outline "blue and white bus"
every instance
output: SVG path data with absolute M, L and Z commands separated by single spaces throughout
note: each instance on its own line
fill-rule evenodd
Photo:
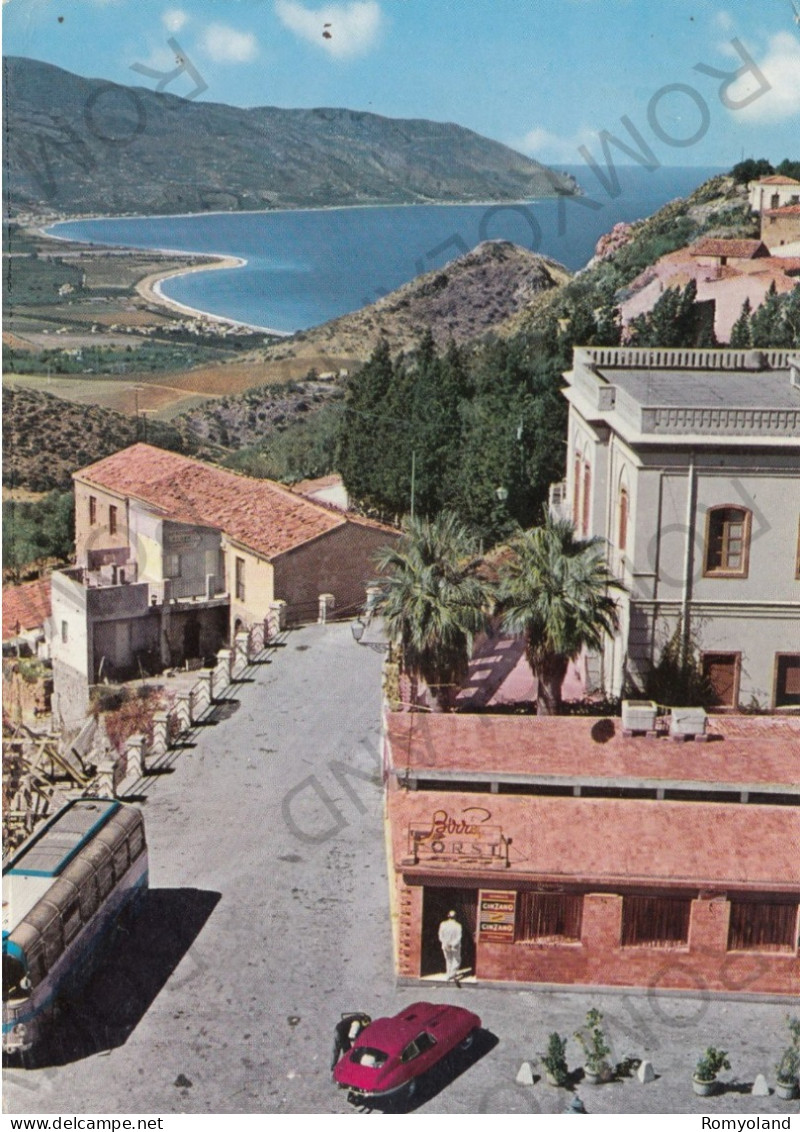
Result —
M 70 802 L 45 823 L 7 862 L 2 872 L 3 1052 L 25 1054 L 37 1045 L 57 1004 L 76 990 L 87 977 L 102 947 L 122 913 L 137 906 L 148 886 L 148 863 L 143 818 L 138 809 L 113 800 L 84 798 Z

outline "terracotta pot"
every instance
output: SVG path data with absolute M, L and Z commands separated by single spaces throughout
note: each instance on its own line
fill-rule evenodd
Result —
M 787 1100 L 793 1100 L 797 1094 L 798 1088 L 798 1084 L 796 1080 L 791 1082 L 783 1082 L 779 1080 L 776 1083 L 776 1094 L 780 1099 Z
M 593 1071 L 584 1066 L 583 1074 L 585 1082 L 590 1085 L 600 1085 L 602 1078 L 602 1074 L 598 1071 Z
M 717 1084 L 716 1078 L 709 1080 L 700 1080 L 693 1076 L 692 1079 L 693 1090 L 696 1095 L 703 1096 L 707 1096 L 711 1095 L 715 1092 Z

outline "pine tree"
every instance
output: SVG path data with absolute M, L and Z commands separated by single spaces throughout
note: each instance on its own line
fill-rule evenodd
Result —
M 752 344 L 750 326 L 751 306 L 749 297 L 746 297 L 739 316 L 732 328 L 729 345 L 733 348 L 749 348 Z

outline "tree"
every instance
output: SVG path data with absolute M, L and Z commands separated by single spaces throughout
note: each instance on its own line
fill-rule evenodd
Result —
M 713 335 L 713 325 L 709 326 L 708 315 L 704 312 L 703 305 L 697 303 L 697 284 L 691 279 L 684 288 L 668 287 L 648 314 L 637 316 L 631 323 L 632 344 L 638 347 L 687 347 L 717 345 Z
M 770 175 L 774 172 L 774 168 L 766 158 L 758 159 L 748 158 L 736 164 L 730 172 L 736 184 L 746 184 L 761 177 Z
M 733 348 L 747 348 L 751 346 L 750 322 L 751 310 L 750 298 L 746 296 L 740 314 L 732 328 L 729 345 Z
M 783 323 L 783 305 L 781 299 L 777 294 L 774 279 L 770 286 L 765 299 L 752 315 L 750 322 L 751 342 L 753 347 L 760 348 L 778 348 L 791 346 L 788 329 Z
M 561 688 L 570 661 L 576 659 L 584 647 L 599 649 L 606 634 L 611 634 L 618 626 L 617 603 L 611 591 L 624 592 L 624 585 L 612 575 L 602 555 L 599 538 L 577 539 L 570 521 L 547 517 L 543 526 L 525 531 L 510 543 L 511 556 L 500 567 L 499 601 L 505 631 L 525 636 L 526 657 L 538 684 L 537 713 L 545 715 L 559 714 L 561 706 Z
M 444 512 L 434 519 L 406 518 L 403 524 L 403 535 L 397 542 L 380 550 L 375 560 L 382 577 L 375 583 L 381 591 L 373 609 L 384 617 L 387 634 L 401 644 L 403 669 L 413 676 L 424 680 L 431 692 L 434 710 L 443 711 L 452 708 L 456 692 L 466 679 L 474 635 L 487 626 L 490 601 L 488 587 L 476 574 L 477 562 L 475 541 L 453 513 Z

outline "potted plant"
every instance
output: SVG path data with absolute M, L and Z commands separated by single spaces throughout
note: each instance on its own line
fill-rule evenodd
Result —
M 588 1011 L 583 1029 L 576 1031 L 574 1036 L 581 1046 L 584 1052 L 584 1077 L 589 1084 L 597 1084 L 609 1078 L 611 1066 L 607 1059 L 611 1051 L 610 1047 L 607 1042 L 602 1023 L 604 1018 L 599 1010 L 593 1008 Z
M 717 1076 L 722 1069 L 729 1070 L 730 1065 L 726 1051 L 709 1046 L 698 1060 L 693 1077 L 693 1089 L 696 1094 L 702 1096 L 709 1096 L 716 1090 Z
M 569 1074 L 565 1053 L 567 1039 L 554 1032 L 549 1035 L 547 1052 L 542 1058 L 546 1079 L 549 1084 L 557 1087 L 566 1084 Z
M 792 1038 L 791 1043 L 784 1051 L 779 1062 L 776 1067 L 776 1093 L 781 1099 L 790 1100 L 796 1096 L 798 1089 L 798 1077 L 800 1073 L 800 1018 L 787 1018 L 788 1027 Z

